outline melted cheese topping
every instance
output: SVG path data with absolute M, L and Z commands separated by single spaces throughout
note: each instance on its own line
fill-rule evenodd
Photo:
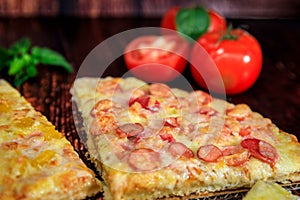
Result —
M 135 78 L 119 79 L 109 77 L 104 79 L 88 78 L 81 78 L 76 80 L 71 91 L 82 115 L 88 137 L 88 146 L 93 158 L 99 165 L 105 184 L 105 199 L 145 199 L 196 194 L 200 196 L 206 193 L 251 186 L 258 180 L 283 181 L 299 181 L 300 163 L 295 161 L 300 160 L 300 146 L 295 137 L 281 131 L 268 119 L 253 111 L 245 104 L 234 105 L 219 99 L 213 99 L 204 92 L 198 91 L 191 93 L 177 89 L 171 89 L 171 94 L 161 91 L 151 91 L 151 86 Z M 144 127 L 144 131 L 137 136 L 127 137 L 120 133 L 118 127 L 127 123 L 139 123 Z M 161 162 L 161 166 L 150 170 L 143 171 L 144 163 L 133 162 L 143 160 L 139 158 L 132 160 L 132 155 L 136 156 L 136 150 L 149 153 L 147 155 L 151 161 L 144 160 L 150 167 L 152 163 Z M 181 150 L 191 151 L 194 156 L 187 157 L 179 155 L 174 158 L 172 154 L 179 152 L 175 150 L 169 151 L 173 141 L 179 142 Z M 204 157 L 199 157 L 198 152 L 199 148 L 212 145 L 221 152 L 221 156 L 213 157 L 217 154 L 204 154 Z M 113 102 L 111 109 L 103 110 L 98 110 L 93 106 L 103 98 Z M 241 142 L 246 139 L 253 139 L 258 146 L 242 147 Z M 159 153 L 159 157 L 155 159 L 151 156 L 152 151 Z M 96 115 L 90 115 L 94 110 L 98 111 Z M 109 123 L 104 122 L 111 116 Z
M 38 112 L 14 89 L 4 80 L 0 80 L 0 169 L 0 199 L 81 199 L 96 193 L 101 190 L 100 183 L 94 176 L 93 172 L 87 168 L 73 149 L 71 145 L 55 128 L 47 119 Z

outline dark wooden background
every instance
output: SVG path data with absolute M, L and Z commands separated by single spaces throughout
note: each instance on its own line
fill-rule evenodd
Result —
M 95 17 L 160 17 L 166 10 L 175 5 L 185 6 L 200 5 L 213 9 L 221 13 L 225 16 L 229 18 L 299 18 L 300 14 L 300 0 L 215 0 L 0 0 L 0 16 L 19 17 L 53 16 Z

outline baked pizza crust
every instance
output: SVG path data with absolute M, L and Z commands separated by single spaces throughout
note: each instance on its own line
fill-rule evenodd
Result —
M 120 136 L 119 129 L 125 124 L 140 123 L 146 126 L 149 122 L 139 115 L 143 109 L 132 111 L 133 107 L 138 105 L 132 104 L 124 108 L 125 103 L 130 104 L 130 98 L 138 95 L 144 91 L 149 92 L 149 84 L 134 78 L 116 78 L 108 77 L 103 79 L 84 77 L 76 80 L 71 91 L 73 98 L 81 114 L 88 140 L 87 145 L 90 155 L 103 179 L 104 191 L 104 199 L 129 199 L 184 198 L 209 196 L 226 192 L 238 191 L 245 188 L 249 188 L 259 180 L 283 183 L 291 183 L 300 181 L 300 145 L 295 136 L 282 131 L 268 119 L 253 111 L 245 104 L 235 105 L 219 99 L 214 99 L 209 103 L 204 105 L 202 96 L 198 105 L 200 109 L 205 108 L 199 119 L 189 118 L 197 114 L 188 112 L 195 108 L 190 103 L 188 108 L 181 110 L 180 114 L 186 118 L 179 122 L 185 131 L 188 126 L 187 122 L 201 124 L 199 129 L 191 131 L 195 136 L 188 139 L 175 129 L 176 124 L 173 120 L 167 123 L 175 123 L 171 130 L 167 129 L 172 134 L 176 141 L 185 144 L 193 153 L 194 157 L 179 156 L 159 167 L 155 166 L 156 161 L 148 153 L 152 153 L 151 144 L 156 151 L 159 145 L 170 145 L 176 142 L 160 137 L 163 141 L 157 142 L 159 137 L 147 138 L 145 143 L 138 141 L 138 148 L 144 149 L 138 152 L 149 157 L 152 161 L 148 161 L 139 157 L 135 159 L 136 163 L 132 163 L 132 154 L 136 154 L 136 149 L 130 149 L 129 154 L 122 157 L 117 153 L 124 152 L 120 146 L 125 145 L 121 141 L 133 139 L 127 135 L 127 139 Z M 102 100 L 118 104 L 123 97 L 122 103 L 115 116 L 118 120 L 115 127 L 112 121 L 105 121 L 103 117 L 107 111 L 101 107 L 103 113 L 94 114 L 95 105 Z M 242 147 L 242 153 L 236 156 L 228 155 L 225 147 L 239 146 L 247 139 L 252 142 L 259 142 L 260 156 L 250 148 Z M 212 144 L 222 151 L 222 155 L 215 160 L 199 157 L 199 146 L 207 146 Z M 204 126 L 201 120 L 208 116 L 214 118 L 218 122 L 210 122 L 209 127 L 217 130 L 206 138 L 202 136 L 209 132 L 201 132 L 202 135 L 196 134 Z M 184 99 L 192 98 L 191 93 L 177 89 L 170 90 L 184 105 Z M 167 110 L 166 115 L 163 115 L 162 119 L 178 117 L 176 110 Z M 170 99 L 161 96 L 157 99 L 161 106 Z M 95 121 L 97 119 L 97 126 L 104 127 L 101 133 L 94 131 Z M 236 159 L 241 162 L 240 157 L 247 155 L 247 159 L 238 165 Z M 242 127 L 247 127 L 248 132 L 242 131 Z M 164 94 L 153 94 L 158 91 L 152 91 L 152 96 Z M 214 134 L 222 134 L 215 138 Z M 203 92 L 197 92 L 206 97 Z M 146 162 L 148 166 L 139 163 Z M 106 103 L 99 106 L 111 105 Z M 155 112 L 148 112 L 150 116 Z M 163 125 L 162 130 L 167 125 Z
M 83 199 L 89 196 L 93 196 L 102 190 L 101 182 L 95 178 L 94 172 L 85 166 L 67 139 L 59 132 L 55 128 L 42 114 L 38 112 L 22 97 L 18 91 L 11 86 L 4 80 L 0 80 L 0 172 L 0 199 Z

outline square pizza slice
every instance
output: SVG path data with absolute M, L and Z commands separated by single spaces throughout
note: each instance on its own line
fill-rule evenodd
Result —
M 95 194 L 101 191 L 101 182 L 95 178 L 94 172 L 86 167 L 67 139 L 59 132 L 55 128 L 41 113 L 36 111 L 20 94 L 20 93 L 5 81 L 0 79 L 0 178 L 0 199 L 51 199 L 55 200 L 64 199 L 82 199 Z
M 104 195 L 104 200 L 113 199 L 117 200 L 126 199 L 148 199 L 182 197 L 186 198 L 207 196 L 251 187 L 258 180 L 288 184 L 300 181 L 300 145 L 295 136 L 282 131 L 269 119 L 252 110 L 245 104 L 235 105 L 219 98 L 215 98 L 202 91 L 186 91 L 170 87 L 165 84 L 159 83 L 148 84 L 135 78 L 115 78 L 111 77 L 101 78 L 83 77 L 75 80 L 71 93 L 81 115 L 87 136 L 87 145 L 89 153 L 103 179 Z

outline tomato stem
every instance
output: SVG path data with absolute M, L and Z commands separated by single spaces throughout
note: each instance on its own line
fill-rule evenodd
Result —
M 225 33 L 219 38 L 218 43 L 218 44 L 224 40 L 237 40 L 238 38 L 238 36 L 234 30 L 233 32 L 232 24 L 229 24 L 227 29 Z

